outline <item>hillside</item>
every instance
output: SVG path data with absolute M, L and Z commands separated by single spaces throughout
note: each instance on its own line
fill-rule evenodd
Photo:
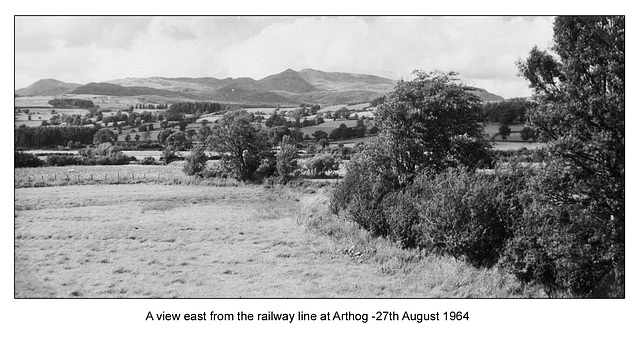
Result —
M 74 94 L 89 94 L 113 96 L 138 96 L 153 95 L 165 97 L 183 97 L 191 99 L 198 99 L 198 97 L 190 94 L 184 90 L 180 92 L 176 91 L 164 90 L 141 86 L 128 86 L 128 87 L 107 83 L 93 83 L 93 82 L 86 85 L 80 86 L 69 93 Z
M 291 69 L 284 70 L 284 72 L 266 77 L 257 82 L 265 89 L 273 91 L 281 91 L 293 93 L 306 93 L 318 91 L 318 89 L 308 82 L 303 79 L 297 72 Z
M 22 88 L 15 91 L 15 94 L 21 96 L 56 96 L 70 92 L 82 85 L 73 83 L 66 83 L 58 80 L 52 79 L 42 79 L 25 88 Z
M 161 102 L 190 101 L 215 101 L 243 105 L 266 105 L 270 106 L 289 105 L 298 105 L 302 102 L 326 106 L 336 104 L 368 102 L 392 90 L 397 81 L 373 75 L 336 72 L 327 72 L 306 68 L 299 71 L 288 69 L 280 73 L 268 76 L 258 80 L 247 77 L 233 78 L 229 77 L 221 79 L 210 77 L 195 78 L 183 77 L 170 78 L 164 77 L 126 78 L 97 83 L 93 82 L 85 85 L 67 83 L 51 79 L 41 80 L 24 89 L 15 90 L 15 94 L 21 96 L 58 96 L 64 94 L 75 94 L 130 97 L 134 96 L 148 100 L 152 98 Z M 483 101 L 503 101 L 504 99 L 483 89 L 475 89 L 477 93 Z
M 491 93 L 484 89 L 478 88 L 474 88 L 475 90 L 475 94 L 483 100 L 483 101 L 488 102 L 497 102 L 504 101 L 506 100 L 502 97 L 498 95 Z
M 338 72 L 325 72 L 307 68 L 298 72 L 299 76 L 317 88 L 323 90 L 343 90 L 348 89 L 352 90 L 361 89 L 369 89 L 374 88 L 389 91 L 392 89 L 396 81 L 390 79 L 372 75 L 355 74 Z

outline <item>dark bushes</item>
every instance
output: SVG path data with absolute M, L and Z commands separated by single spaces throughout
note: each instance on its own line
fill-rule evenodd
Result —
M 463 258 L 475 266 L 490 267 L 497 263 L 508 239 L 512 237 L 513 228 L 521 211 L 516 195 L 524 188 L 524 181 L 516 179 L 514 175 L 478 174 L 459 169 L 453 169 L 431 178 L 427 177 L 419 177 L 414 185 L 420 192 L 416 200 L 416 210 L 419 216 L 419 233 L 423 236 L 416 242 L 420 246 L 437 253 L 447 254 L 457 258 Z
M 43 161 L 33 154 L 21 152 L 14 152 L 14 168 L 33 167 L 40 167 L 44 165 Z

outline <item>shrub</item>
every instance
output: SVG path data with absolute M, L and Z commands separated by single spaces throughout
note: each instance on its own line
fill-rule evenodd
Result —
M 80 165 L 84 164 L 82 158 L 71 154 L 56 154 L 47 156 L 46 161 L 49 166 L 67 166 Z
M 542 189 L 548 186 L 549 177 L 559 177 L 560 173 L 553 173 L 549 168 L 529 180 L 527 184 L 527 191 L 521 194 L 519 202 L 524 203 L 522 218 L 515 231 L 514 237 L 507 245 L 504 257 L 501 261 L 504 267 L 524 283 L 532 282 L 542 284 L 549 296 L 567 293 L 574 296 L 624 296 L 624 250 L 624 225 L 622 219 L 611 216 L 607 209 L 599 207 L 587 198 L 573 195 L 574 201 L 558 200 L 563 195 L 560 191 L 549 197 Z
M 406 190 L 394 192 L 391 192 L 384 197 L 382 201 L 382 211 L 388 228 L 387 233 L 388 237 L 394 241 L 399 243 L 406 248 L 414 248 L 420 241 L 421 231 L 418 225 L 420 220 L 418 210 L 416 206 L 416 187 L 412 186 Z
M 419 217 L 422 235 L 418 245 L 441 254 L 446 254 L 466 260 L 475 266 L 490 267 L 497 263 L 506 243 L 513 235 L 513 228 L 522 210 L 517 199 L 517 195 L 524 185 L 522 180 L 515 174 L 496 175 L 490 174 L 478 174 L 461 169 L 452 169 L 431 178 L 424 176 L 419 177 L 414 185 L 418 187 L 420 194 L 416 205 Z
M 276 156 L 276 166 L 278 175 L 283 183 L 287 183 L 290 179 L 299 175 L 299 168 L 297 162 L 298 155 L 296 146 L 286 134 L 281 141 L 280 150 Z
M 390 231 L 385 215 L 382 201 L 386 195 L 398 189 L 398 184 L 390 169 L 391 165 L 390 161 L 385 161 L 385 155 L 379 146 L 367 144 L 348 164 L 346 174 L 342 180 L 337 184 L 331 196 L 330 209 L 334 214 L 343 213 L 350 219 L 376 236 L 385 235 Z
M 138 163 L 142 165 L 153 165 L 157 164 L 154 158 L 149 156 L 147 157 L 145 157 L 141 160 Z
M 309 158 L 304 161 L 304 165 L 305 169 L 309 172 L 312 177 L 322 177 L 326 176 L 326 172 L 331 171 L 338 171 L 340 162 L 331 154 L 320 154 L 310 158 Z
M 176 153 L 175 149 L 170 146 L 165 146 L 165 147 L 162 152 L 163 156 L 161 156 L 161 162 L 162 160 L 165 165 L 171 164 L 170 163 L 181 159 L 181 157 Z
M 21 152 L 14 152 L 14 168 L 33 167 L 39 167 L 44 166 L 45 163 L 33 154 Z
M 202 177 L 202 173 L 206 167 L 207 157 L 204 151 L 204 146 L 198 146 L 191 150 L 191 155 L 187 156 L 183 167 L 183 171 L 190 176 L 197 176 Z

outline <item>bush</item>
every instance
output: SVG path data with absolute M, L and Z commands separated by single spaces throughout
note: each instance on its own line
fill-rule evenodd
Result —
M 457 258 L 461 258 L 478 267 L 490 267 L 497 263 L 506 243 L 513 235 L 513 228 L 522 210 L 517 199 L 517 194 L 524 186 L 523 181 L 518 179 L 521 174 L 496 175 L 490 174 L 478 174 L 461 169 L 453 169 L 431 178 L 423 176 L 418 178 L 415 184 L 420 192 L 416 205 L 420 222 L 421 237 L 417 245 L 442 254 L 447 254 Z
M 14 168 L 33 167 L 39 167 L 44 166 L 45 163 L 33 154 L 21 152 L 14 152 Z
M 387 227 L 387 234 L 390 239 L 401 244 L 404 248 L 411 248 L 415 247 L 421 242 L 420 238 L 422 234 L 419 225 L 419 214 L 416 205 L 416 187 L 412 187 L 403 191 L 391 192 L 384 197 L 382 203 L 382 209 Z
M 82 165 L 84 164 L 82 158 L 71 154 L 56 154 L 47 156 L 46 161 L 49 166 L 67 166 Z
M 276 166 L 278 175 L 283 183 L 286 183 L 293 178 L 298 176 L 300 171 L 298 166 L 297 159 L 298 158 L 297 149 L 294 143 L 290 139 L 286 134 L 281 141 L 280 150 L 276 156 Z
M 145 157 L 141 160 L 137 162 L 141 165 L 156 165 L 157 163 L 153 157 L 147 156 L 148 157 Z
M 392 174 L 390 168 L 391 163 L 385 160 L 385 155 L 379 146 L 367 144 L 361 152 L 354 156 L 347 166 L 346 175 L 336 186 L 331 196 L 330 209 L 335 214 L 342 213 L 366 230 L 370 231 L 374 236 L 387 235 L 389 228 L 385 215 L 382 201 L 386 195 L 398 189 L 397 179 Z
M 605 208 L 598 207 L 587 198 L 574 197 L 574 202 L 560 201 L 556 198 L 563 196 L 560 191 L 550 198 L 540 189 L 548 186 L 549 176 L 559 176 L 559 174 L 545 171 L 528 180 L 527 190 L 520 195 L 520 202 L 524 204 L 522 218 L 515 231 L 513 239 L 508 242 L 504 256 L 501 261 L 503 266 L 524 283 L 542 283 L 549 296 L 567 294 L 575 296 L 607 296 L 624 297 L 624 225 L 622 219 L 611 216 Z
M 309 158 L 304 161 L 304 165 L 305 169 L 309 172 L 312 177 L 325 177 L 327 171 L 338 171 L 340 162 L 331 154 L 320 154 L 310 158 Z
M 197 176 L 202 177 L 202 173 L 206 167 L 207 157 L 204 151 L 204 146 L 198 146 L 192 150 L 190 155 L 186 157 L 186 160 L 183 167 L 183 171 L 190 176 Z

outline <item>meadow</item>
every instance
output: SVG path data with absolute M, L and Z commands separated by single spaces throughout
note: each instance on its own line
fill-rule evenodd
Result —
M 135 184 L 95 184 L 58 186 L 42 188 L 15 188 L 15 297 L 83 297 L 87 298 L 136 297 L 174 298 L 307 297 L 526 297 L 543 295 L 537 288 L 522 288 L 514 278 L 496 269 L 478 269 L 451 258 L 428 256 L 417 251 L 404 250 L 382 238 L 373 238 L 350 222 L 334 217 L 327 209 L 327 183 L 306 184 L 299 187 L 258 186 L 229 183 L 212 186 L 144 182 Z

